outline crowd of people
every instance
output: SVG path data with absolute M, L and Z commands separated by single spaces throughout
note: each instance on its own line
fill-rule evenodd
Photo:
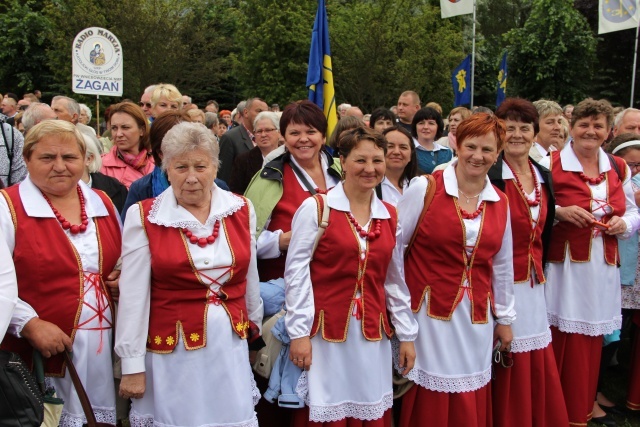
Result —
M 640 109 L 615 109 L 605 100 L 588 99 L 563 108 L 554 101 L 507 98 L 497 109 L 456 107 L 445 116 L 437 103 L 422 105 L 417 92 L 402 92 L 396 106 L 365 113 L 357 106 L 340 104 L 338 126 L 330 134 L 324 112 L 309 100 L 293 102 L 283 109 L 252 97 L 229 112 L 210 100 L 202 110 L 173 85 L 161 83 L 146 88 L 137 103 L 127 99 L 106 109 L 104 129 L 90 127 L 92 109 L 67 96 L 54 96 L 48 106 L 38 93 L 3 97 L 0 144 L 0 331 L 3 350 L 18 353 L 30 367 L 34 350 L 42 354 L 47 383 L 64 401 L 60 426 L 80 426 L 87 422 L 63 357 L 69 351 L 99 421 L 120 425 L 127 418 L 132 426 L 173 426 L 416 427 L 425 425 L 486 427 L 586 425 L 591 420 L 613 427 L 619 407 L 603 393 L 602 381 L 618 347 L 622 325 L 640 325 L 640 280 L 638 270 L 640 215 Z M 626 408 L 640 411 L 640 335 L 635 333 Z M 252 369 L 269 358 L 279 358 L 265 378 Z M 269 355 L 274 336 L 283 346 Z

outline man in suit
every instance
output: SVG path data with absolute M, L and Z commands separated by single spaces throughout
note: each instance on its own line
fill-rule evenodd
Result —
M 217 177 L 228 183 L 230 181 L 235 159 L 238 155 L 251 150 L 255 145 L 253 131 L 253 124 L 255 119 L 260 112 L 268 111 L 268 107 L 266 102 L 259 98 L 252 98 L 247 101 L 240 120 L 240 125 L 230 130 L 223 135 L 220 142 L 220 152 L 219 157 L 220 161 L 220 165 Z

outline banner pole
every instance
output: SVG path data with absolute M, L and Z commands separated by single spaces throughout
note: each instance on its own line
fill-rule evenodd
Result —
M 629 107 L 633 108 L 634 102 L 635 77 L 636 77 L 637 56 L 638 52 L 638 41 L 640 29 L 640 21 L 639 24 L 636 28 L 635 46 L 634 53 L 633 68 L 631 88 L 631 94 Z
M 100 137 L 100 106 L 99 95 L 96 95 L 96 131 L 97 137 Z
M 471 79 L 471 99 L 470 108 L 473 109 L 474 103 L 474 85 L 475 63 L 475 55 L 476 33 L 476 0 L 473 0 L 473 20 L 472 51 L 472 56 Z

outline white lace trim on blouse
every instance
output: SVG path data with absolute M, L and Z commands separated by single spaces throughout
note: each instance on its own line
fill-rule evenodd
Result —
M 551 331 L 548 329 L 542 334 L 526 337 L 514 338 L 511 344 L 511 351 L 514 353 L 523 353 L 546 348 L 550 344 L 551 340 Z
M 68 413 L 63 410 L 60 420 L 59 427 L 84 427 L 82 426 L 88 423 L 84 414 L 79 416 Z M 115 408 L 111 409 L 100 409 L 92 408 L 97 422 L 99 422 L 116 425 L 116 417 Z
M 369 421 L 382 418 L 385 412 L 392 407 L 393 401 L 393 395 L 392 391 L 382 396 L 381 400 L 377 402 L 369 403 L 352 402 L 348 401 L 338 403 L 334 405 L 320 406 L 310 404 L 308 397 L 308 380 L 307 373 L 303 372 L 296 386 L 296 392 L 299 397 L 304 400 L 309 408 L 309 420 L 313 422 L 333 422 L 348 418 L 352 418 L 365 421 Z
M 622 316 L 615 316 L 613 319 L 597 323 L 592 323 L 581 321 L 568 320 L 560 318 L 558 315 L 548 313 L 547 317 L 550 325 L 557 327 L 560 331 L 568 333 L 576 333 L 589 336 L 597 336 L 611 334 L 616 330 L 621 328 L 622 322 Z
M 195 217 L 184 208 L 178 205 L 172 188 L 170 187 L 158 196 L 153 202 L 148 218 L 151 223 L 163 226 L 175 228 L 187 228 L 191 230 L 201 228 L 209 228 L 218 220 L 231 215 L 241 209 L 246 204 L 244 199 L 232 193 L 220 189 L 214 186 L 212 193 L 210 213 L 205 224 L 201 224 Z
M 433 375 L 414 367 L 406 377 L 419 385 L 427 389 L 439 392 L 452 393 L 471 392 L 479 389 L 488 384 L 491 379 L 491 367 L 483 372 L 473 375 L 468 375 L 460 377 L 446 377 Z
M 140 414 L 133 410 L 132 410 L 130 414 L 130 419 L 129 419 L 131 427 L 176 427 L 173 425 L 158 422 L 153 419 L 153 417 L 140 415 Z M 225 424 L 215 423 L 199 426 L 202 427 L 258 427 L 258 421 L 256 416 L 254 415 L 253 419 L 248 421 L 239 423 L 231 424 Z

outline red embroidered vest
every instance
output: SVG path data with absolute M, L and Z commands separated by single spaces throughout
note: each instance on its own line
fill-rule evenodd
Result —
M 278 230 L 285 232 L 291 231 L 291 225 L 293 217 L 295 213 L 305 199 L 311 196 L 310 192 L 302 188 L 296 177 L 294 172 L 289 163 L 284 163 L 283 168 L 283 192 L 282 196 L 272 211 L 271 218 L 267 230 L 271 231 Z M 258 268 L 260 281 L 266 281 L 284 277 L 284 273 L 286 257 L 286 252 L 279 257 L 274 259 L 258 259 Z
M 354 307 L 356 294 L 360 290 L 361 298 L 362 332 L 366 339 L 372 341 L 381 340 L 384 332 L 390 338 L 392 333 L 387 314 L 384 284 L 388 268 L 396 242 L 397 213 L 394 207 L 383 202 L 391 215 L 389 219 L 381 220 L 381 235 L 372 241 L 367 240 L 365 259 L 361 260 L 361 252 L 355 229 L 349 220 L 347 213 L 331 209 L 328 225 L 320 241 L 310 264 L 310 270 L 314 296 L 315 314 L 311 334 L 311 338 L 319 332 L 326 341 L 335 342 L 344 342 L 347 337 L 347 330 Z M 316 197 L 320 206 L 323 199 Z M 338 253 L 335 248 L 340 248 Z
M 446 193 L 441 170 L 433 174 L 436 181 L 436 191 L 432 202 L 422 222 L 416 225 L 419 229 L 412 247 L 405 261 L 405 271 L 406 281 L 410 292 L 413 312 L 418 312 L 427 293 L 429 293 L 427 312 L 430 317 L 441 320 L 450 320 L 453 312 L 467 291 L 472 303 L 471 323 L 487 323 L 489 319 L 489 310 L 493 305 L 492 276 L 492 259 L 500 251 L 507 220 L 508 204 L 506 196 L 500 190 L 495 189 L 500 196 L 499 202 L 486 202 L 482 216 L 479 234 L 472 254 L 467 264 L 465 227 L 455 199 Z M 468 288 L 464 287 L 465 279 L 468 279 Z
M 591 254 L 591 241 L 593 237 L 592 227 L 580 228 L 566 221 L 561 221 L 554 226 L 549 247 L 549 254 L 548 258 L 550 262 L 564 262 L 567 247 L 572 262 L 589 262 Z M 575 205 L 579 206 L 590 212 L 592 211 L 592 194 L 587 183 L 582 180 L 577 172 L 565 172 L 562 168 L 560 152 L 556 151 L 551 154 L 551 171 L 557 205 L 565 207 Z M 623 216 L 626 209 L 626 204 L 622 181 L 612 167 L 605 175 L 607 190 L 607 203 L 612 208 L 612 212 L 604 216 L 601 221 L 608 222 L 613 215 Z M 599 238 L 604 239 L 604 255 L 606 263 L 610 265 L 617 265 L 619 261 L 617 238 L 601 233 Z M 613 156 L 621 175 L 626 172 L 626 164 L 623 159 Z
M 1 191 L 10 209 L 16 234 L 13 256 L 18 282 L 19 298 L 33 307 L 40 319 L 56 324 L 66 334 L 74 340 L 83 304 L 84 274 L 80 257 L 56 218 L 29 217 L 24 208 L 19 192 L 20 184 Z M 117 214 L 109 197 L 101 191 L 93 190 L 100 196 L 110 216 L 93 218 L 96 227 L 100 260 L 100 286 L 107 296 L 111 311 L 113 307 L 110 291 L 104 284 L 107 276 L 113 271 L 121 252 L 121 233 Z M 2 343 L 2 349 L 17 352 L 30 365 L 33 349 L 26 339 L 19 339 L 7 333 Z M 44 360 L 45 375 L 63 377 L 66 369 L 62 354 Z
M 541 184 L 541 198 L 539 208 L 539 215 L 534 229 L 532 225 L 531 212 L 527 200 L 520 190 L 515 180 L 505 180 L 505 193 L 508 197 L 511 219 L 512 236 L 513 240 L 514 279 L 515 283 L 529 283 L 531 279 L 530 275 L 533 266 L 538 282 L 542 284 L 546 282 L 542 260 L 543 254 L 542 235 L 546 221 L 549 197 L 548 190 L 545 186 Z
M 224 229 L 232 255 L 233 263 L 229 268 L 230 278 L 220 286 L 220 299 L 212 299 L 208 285 L 204 284 L 193 264 L 188 248 L 189 243 L 180 228 L 167 227 L 151 223 L 148 218 L 154 199 L 148 199 L 140 202 L 142 219 L 149 242 L 151 257 L 151 282 L 150 315 L 147 350 L 158 353 L 171 353 L 177 344 L 179 331 L 182 330 L 182 338 L 187 351 L 206 347 L 206 322 L 210 299 L 223 305 L 229 316 L 231 327 L 240 338 L 244 339 L 248 337 L 250 325 L 245 301 L 246 277 L 251 256 L 251 241 L 248 205 L 246 201 L 242 208 L 233 214 L 222 219 L 221 225 Z

